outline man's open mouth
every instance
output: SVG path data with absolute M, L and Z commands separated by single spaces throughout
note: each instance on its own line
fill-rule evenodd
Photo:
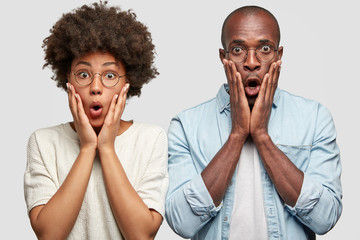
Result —
M 259 79 L 257 78 L 248 78 L 245 83 L 245 89 L 246 95 L 250 97 L 257 96 L 257 95 L 259 92 L 261 83 Z

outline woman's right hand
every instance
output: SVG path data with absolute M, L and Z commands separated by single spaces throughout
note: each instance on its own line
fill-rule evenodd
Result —
M 80 140 L 80 148 L 87 148 L 96 150 L 97 146 L 97 136 L 89 121 L 89 120 L 85 113 L 80 96 L 76 92 L 74 87 L 71 83 L 67 83 L 68 95 L 69 107 L 73 116 L 74 124 L 76 131 Z

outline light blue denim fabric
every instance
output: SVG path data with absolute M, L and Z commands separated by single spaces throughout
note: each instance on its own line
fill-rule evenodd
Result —
M 262 164 L 261 165 L 261 174 L 264 196 L 264 204 L 267 221 L 268 239 L 284 239 L 295 240 L 314 239 L 315 234 L 324 234 L 332 228 L 340 217 L 342 210 L 342 192 L 340 179 L 341 169 L 339 150 L 336 141 L 336 132 L 331 115 L 326 108 L 317 102 L 293 95 L 277 88 L 275 93 L 273 105 L 268 127 L 269 134 L 274 143 L 298 168 L 304 172 L 304 179 L 300 195 L 295 206 L 291 208 L 282 201 Z M 170 183 L 166 203 L 166 218 L 171 228 L 182 237 L 200 240 L 224 240 L 228 238 L 235 188 L 235 177 L 233 177 L 221 205 L 216 208 L 200 174 L 227 140 L 231 130 L 230 99 L 227 90 L 228 86 L 224 84 L 214 99 L 179 113 L 171 122 L 168 133 L 169 149 L 169 177 Z

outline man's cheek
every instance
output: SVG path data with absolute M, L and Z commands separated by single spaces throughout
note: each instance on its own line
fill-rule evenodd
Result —
M 264 72 L 263 76 L 267 73 L 269 72 L 271 64 L 273 63 L 271 62 L 269 63 L 268 63 L 264 66 L 265 74 Z

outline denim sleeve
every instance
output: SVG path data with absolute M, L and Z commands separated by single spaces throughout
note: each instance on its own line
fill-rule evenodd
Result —
M 169 157 L 168 169 L 169 171 L 169 188 L 166 199 L 165 212 L 166 219 L 171 228 L 178 234 L 185 238 L 190 238 L 196 234 L 203 226 L 215 216 L 216 216 L 221 207 L 222 206 L 216 207 L 204 183 L 200 174 L 195 167 L 186 135 L 181 122 L 178 118 L 174 118 L 170 124 L 168 135 L 169 147 L 168 151 Z
M 324 234 L 330 230 L 337 222 L 342 212 L 342 189 L 340 180 L 341 174 L 341 166 L 339 149 L 336 143 L 336 130 L 331 115 L 325 107 L 319 105 L 316 125 L 313 143 L 310 154 L 310 159 L 308 168 L 304 173 L 304 179 L 300 195 L 294 207 L 286 206 L 288 210 L 304 224 L 317 234 Z

